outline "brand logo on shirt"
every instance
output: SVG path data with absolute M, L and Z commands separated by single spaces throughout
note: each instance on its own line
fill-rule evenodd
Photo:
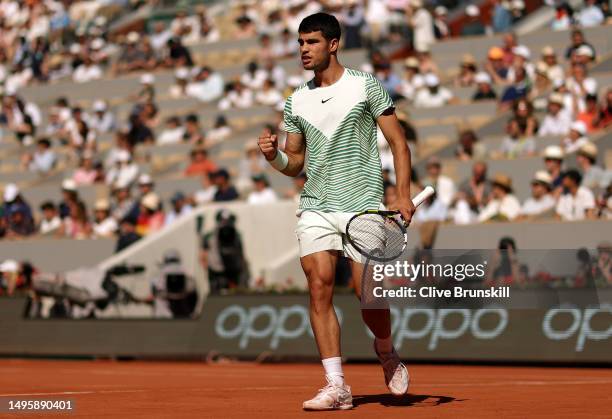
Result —
M 323 100 L 321 100 L 322 105 L 323 104 L 332 99 L 334 97 L 330 97 L 330 98 Z

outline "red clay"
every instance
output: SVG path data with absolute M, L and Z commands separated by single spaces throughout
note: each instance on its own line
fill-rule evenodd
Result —
M 245 418 L 340 417 L 429 418 L 447 417 L 458 418 L 548 417 L 552 418 L 609 417 L 612 410 L 612 370 L 602 369 L 416 365 L 410 367 L 412 379 L 409 395 L 399 400 L 387 394 L 380 367 L 376 365 L 345 365 L 345 375 L 353 391 L 355 408 L 351 411 L 335 412 L 301 412 L 302 400 L 312 397 L 323 383 L 322 368 L 316 364 L 273 364 L 235 363 L 211 365 L 203 363 L 11 360 L 0 360 L 0 397 L 10 396 L 14 399 L 72 398 L 76 403 L 76 412 L 68 417 L 172 418 Z

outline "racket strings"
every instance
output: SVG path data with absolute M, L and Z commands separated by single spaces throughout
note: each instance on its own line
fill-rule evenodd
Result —
M 347 228 L 347 233 L 353 244 L 359 251 L 375 260 L 392 260 L 400 256 L 404 249 L 405 245 L 405 233 L 398 221 L 390 217 L 383 216 L 379 214 L 363 214 L 352 219 Z

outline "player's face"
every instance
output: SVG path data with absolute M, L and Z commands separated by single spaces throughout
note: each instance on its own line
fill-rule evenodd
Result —
M 327 67 L 332 53 L 336 51 L 338 47 L 338 40 L 334 39 L 327 41 L 320 30 L 316 32 L 306 33 L 300 33 L 299 36 L 298 42 L 300 46 L 300 55 L 304 69 L 316 71 L 321 70 Z

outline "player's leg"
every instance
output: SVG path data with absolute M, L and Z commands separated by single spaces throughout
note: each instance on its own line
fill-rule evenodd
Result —
M 347 409 L 352 408 L 352 398 L 349 387 L 344 383 L 344 376 L 342 370 L 340 344 L 340 329 L 337 317 L 332 303 L 336 266 L 338 258 L 338 251 L 342 246 L 341 238 L 334 225 L 330 221 L 325 214 L 313 212 L 307 212 L 302 214 L 296 231 L 300 245 L 301 264 L 308 282 L 310 298 L 310 304 L 309 308 L 311 324 L 326 375 L 327 385 L 312 399 L 304 402 L 303 408 L 307 410 L 324 410 Z
M 355 256 L 350 258 L 351 264 L 351 274 L 357 297 L 361 303 L 361 311 L 363 320 L 375 337 L 374 342 L 374 349 L 383 368 L 386 383 L 391 393 L 397 396 L 407 394 L 409 383 L 409 374 L 407 369 L 401 361 L 393 346 L 391 327 L 390 310 L 386 300 L 374 297 L 371 291 L 373 287 L 372 277 L 367 270 L 364 276 L 364 269 L 371 269 L 371 265 L 365 265 L 359 262 L 359 257 Z

